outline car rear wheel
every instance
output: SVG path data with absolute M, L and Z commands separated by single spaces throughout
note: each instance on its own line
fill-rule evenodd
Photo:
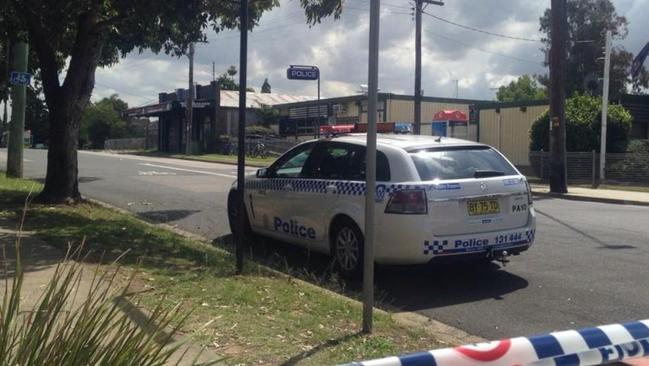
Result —
M 238 237 L 238 226 L 237 222 L 239 208 L 238 201 L 238 196 L 236 191 L 231 191 L 228 196 L 227 208 L 229 225 L 234 240 L 236 241 Z M 244 240 L 249 240 L 252 236 L 252 232 L 246 210 L 243 211 L 244 219 L 244 233 L 243 231 Z
M 360 278 L 363 270 L 363 258 L 364 238 L 358 226 L 351 219 L 342 219 L 335 222 L 331 235 L 332 254 L 339 272 L 343 277 L 352 278 Z

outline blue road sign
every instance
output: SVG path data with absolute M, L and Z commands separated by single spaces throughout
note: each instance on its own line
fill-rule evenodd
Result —
M 287 78 L 291 80 L 319 80 L 319 69 L 314 66 L 307 66 L 291 65 L 287 70 Z
M 22 72 L 12 71 L 10 75 L 10 83 L 13 85 L 26 85 L 30 84 L 30 82 L 32 75 L 28 73 L 24 72 Z

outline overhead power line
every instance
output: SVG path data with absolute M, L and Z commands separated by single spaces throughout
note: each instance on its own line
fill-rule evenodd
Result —
M 437 20 L 468 30 L 485 34 L 498 37 L 515 40 L 533 42 L 537 42 L 542 43 L 542 40 L 522 37 L 514 36 L 492 32 L 465 25 L 452 21 L 446 19 L 423 11 L 423 15 L 424 14 Z

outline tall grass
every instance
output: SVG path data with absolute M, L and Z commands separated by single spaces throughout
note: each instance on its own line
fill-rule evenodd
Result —
M 16 258 L 14 267 L 11 271 L 3 248 L 5 287 L 0 309 L 0 365 L 170 365 L 172 356 L 184 345 L 175 341 L 174 336 L 187 317 L 178 311 L 179 306 L 168 308 L 158 305 L 151 311 L 143 324 L 135 324 L 127 312 L 121 310 L 133 277 L 129 278 L 126 285 L 119 285 L 116 280 L 120 270 L 102 271 L 98 265 L 93 272 L 88 291 L 80 291 L 83 277 L 87 281 L 90 276 L 83 274 L 83 267 L 77 262 L 70 259 L 79 259 L 83 244 L 73 252 L 68 251 L 64 260 L 57 265 L 51 279 L 45 286 L 35 305 L 23 307 L 24 274 L 20 254 L 21 240 L 19 234 L 15 240 Z M 173 357 L 177 366 L 184 357 Z M 197 356 L 191 363 L 196 364 Z

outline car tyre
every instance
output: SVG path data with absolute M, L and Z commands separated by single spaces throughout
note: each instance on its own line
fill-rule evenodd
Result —
M 331 247 L 331 254 L 338 272 L 342 277 L 352 279 L 358 279 L 362 278 L 363 270 L 364 242 L 364 236 L 356 224 L 350 219 L 344 218 L 335 221 L 333 224 L 330 237 Z
M 238 235 L 237 221 L 238 213 L 238 200 L 237 191 L 231 191 L 228 196 L 227 207 L 228 219 L 231 232 L 233 236 L 233 241 L 236 242 Z M 246 210 L 244 210 L 244 221 L 245 219 L 243 237 L 244 235 L 244 241 L 247 241 L 251 239 L 253 235 L 248 216 Z

